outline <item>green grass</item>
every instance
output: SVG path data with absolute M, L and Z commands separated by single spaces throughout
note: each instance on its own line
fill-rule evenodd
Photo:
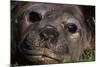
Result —
M 93 49 L 89 50 L 85 50 L 84 52 L 80 57 L 79 61 L 86 62 L 91 61 L 95 61 L 95 50 Z

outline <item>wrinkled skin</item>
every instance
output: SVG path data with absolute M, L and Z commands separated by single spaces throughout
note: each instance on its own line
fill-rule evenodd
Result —
M 41 64 L 48 64 L 61 63 L 78 61 L 80 56 L 86 48 L 91 48 L 91 46 L 93 43 L 94 45 L 94 28 L 91 24 L 90 28 L 87 24 L 87 21 L 84 19 L 86 19 L 83 13 L 82 14 L 82 9 L 80 6 L 72 5 L 63 5 L 53 4 L 35 3 L 26 3 L 17 5 L 14 9 L 12 6 L 12 16 L 11 18 L 12 20 L 12 45 L 16 44 L 15 45 L 17 46 L 12 46 L 12 58 L 13 56 L 13 52 L 16 56 L 16 59 L 12 60 L 12 62 L 13 64 L 15 60 L 17 64 L 22 65 Z M 16 32 L 13 32 L 15 29 L 16 29 Z M 92 30 L 89 29 L 93 28 Z M 15 28 L 13 28 L 13 27 L 17 27 Z M 92 24 L 92 21 L 90 21 L 91 22 Z M 13 1 L 12 3 L 14 3 Z M 92 42 L 92 44 L 90 43 Z M 16 51 L 13 51 L 14 50 Z

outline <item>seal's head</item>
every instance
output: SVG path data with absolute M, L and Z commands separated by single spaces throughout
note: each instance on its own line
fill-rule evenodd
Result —
M 33 64 L 44 64 L 57 63 L 70 62 L 74 61 L 78 61 L 79 57 L 82 53 L 84 49 L 85 47 L 86 49 L 86 45 L 90 44 L 87 39 L 87 34 L 91 32 L 88 31 L 87 33 L 87 29 L 85 19 L 80 7 L 75 5 L 65 5 L 51 4 L 47 4 L 41 3 L 43 4 L 38 3 L 34 4 L 32 3 L 28 3 L 21 7 L 22 8 L 17 9 L 16 17 L 19 19 L 18 22 L 20 24 L 21 40 L 19 44 L 19 45 L 18 49 L 20 54 L 26 59 Z

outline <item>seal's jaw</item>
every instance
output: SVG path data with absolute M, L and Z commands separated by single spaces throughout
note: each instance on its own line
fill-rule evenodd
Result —
M 52 50 L 45 48 L 39 48 L 31 50 L 24 49 L 23 51 L 25 52 L 24 55 L 28 60 L 29 58 L 29 61 L 34 62 L 36 62 L 44 64 L 57 63 L 61 62 L 61 59 L 58 58 L 58 54 L 57 56 Z

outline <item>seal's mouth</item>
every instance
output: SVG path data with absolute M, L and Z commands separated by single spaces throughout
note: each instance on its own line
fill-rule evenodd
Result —
M 52 53 L 52 50 L 45 48 L 38 48 L 40 47 L 33 49 L 34 50 L 23 49 L 24 55 L 25 56 L 29 59 L 30 58 L 32 59 L 29 61 L 35 61 L 35 60 L 39 62 L 46 63 L 55 63 L 53 62 L 58 63 L 62 62 L 60 61 L 62 60 L 58 58 L 58 54 L 57 56 L 53 51 Z

